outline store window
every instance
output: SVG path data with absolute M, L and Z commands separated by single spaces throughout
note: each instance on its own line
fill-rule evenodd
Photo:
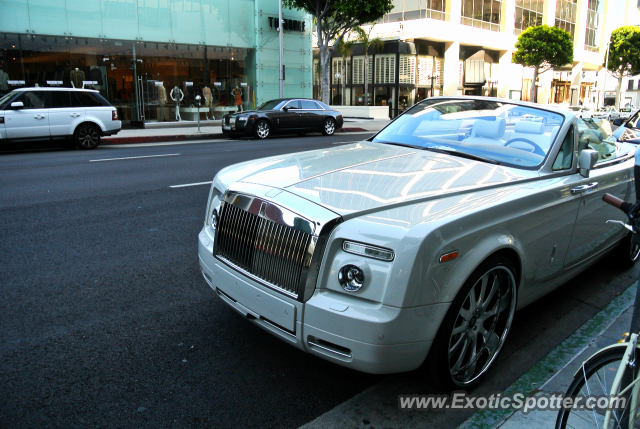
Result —
M 533 26 L 539 26 L 543 24 L 543 10 L 544 0 L 516 0 L 515 18 L 514 35 L 518 35 L 527 28 Z
M 555 26 L 564 30 L 570 33 L 573 38 L 575 31 L 576 22 L 577 14 L 577 0 L 557 0 L 556 7 L 556 13 Z
M 585 30 L 585 50 L 593 52 L 599 52 L 600 32 L 604 1 L 602 0 L 588 0 L 588 9 L 587 24 Z
M 343 67 L 342 69 L 343 59 L 341 58 L 333 58 L 332 63 L 333 76 L 332 77 L 332 84 L 342 84 L 343 79 L 346 84 L 349 84 L 351 81 L 351 75 L 350 71 L 351 67 L 351 60 L 347 57 L 344 71 L 343 75 Z M 338 72 L 340 75 L 338 78 L 336 75 Z
M 357 56 L 353 58 L 353 84 L 364 84 L 364 63 L 365 61 L 364 56 Z M 373 56 L 369 56 L 368 61 L 368 75 L 367 80 L 370 85 L 373 81 Z
M 394 84 L 396 79 L 395 76 L 395 66 L 396 54 L 387 54 L 383 55 L 375 55 L 375 84 Z
M 205 118 L 221 117 L 227 111 L 250 108 L 255 105 L 253 74 L 255 63 L 253 50 L 223 47 L 100 39 L 37 35 L 21 35 L 5 33 L 0 40 L 0 95 L 19 87 L 82 87 L 96 90 L 116 108 L 122 120 L 175 121 L 175 103 L 171 98 L 172 93 L 179 102 L 182 119 L 197 120 L 196 95 L 203 97 L 201 112 Z M 91 102 L 79 100 L 84 105 Z
M 412 55 L 402 54 L 400 55 L 399 72 L 399 84 L 416 84 L 416 56 Z
M 462 24 L 470 26 L 500 32 L 502 0 L 462 0 Z

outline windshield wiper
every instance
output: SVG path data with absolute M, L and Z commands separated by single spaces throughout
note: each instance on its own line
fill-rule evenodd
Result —
M 394 142 L 382 141 L 379 140 L 374 142 L 379 143 L 387 144 L 392 145 L 393 145 L 415 149 L 422 149 L 422 147 L 414 145 L 401 143 Z
M 486 158 L 480 156 L 458 151 L 452 150 L 448 150 L 440 148 L 429 147 L 425 147 L 422 149 L 429 151 L 456 156 L 460 157 L 479 161 L 496 165 L 501 165 L 498 161 Z

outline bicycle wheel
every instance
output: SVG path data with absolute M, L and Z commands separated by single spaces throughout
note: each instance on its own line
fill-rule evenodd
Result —
M 628 343 L 622 343 L 614 347 L 603 350 L 592 357 L 583 365 L 566 392 L 565 397 L 575 398 L 579 396 L 583 397 L 581 404 L 585 405 L 585 398 L 589 396 L 609 396 L 615 377 L 623 358 Z M 597 408 L 591 409 L 578 407 L 563 408 L 559 411 L 556 423 L 556 429 L 575 428 L 603 428 L 606 409 Z M 631 402 L 627 400 L 624 408 L 613 411 L 609 427 L 611 429 L 627 428 Z M 630 373 L 624 377 L 618 392 L 623 391 L 628 384 L 637 377 L 637 370 L 627 369 Z M 625 384 L 624 380 L 628 380 Z

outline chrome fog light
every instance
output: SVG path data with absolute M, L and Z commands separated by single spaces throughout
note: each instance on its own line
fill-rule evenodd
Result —
M 216 209 L 215 208 L 212 212 L 211 221 L 211 225 L 214 230 L 216 229 L 218 221 L 218 213 Z
M 356 292 L 363 286 L 365 279 L 364 273 L 362 269 L 354 265 L 349 264 L 342 267 L 338 273 L 338 277 L 339 283 L 343 289 L 349 292 Z

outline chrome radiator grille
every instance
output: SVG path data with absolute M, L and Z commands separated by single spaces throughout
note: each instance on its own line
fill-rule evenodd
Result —
M 312 235 L 256 215 L 228 203 L 222 203 L 216 234 L 216 254 L 249 273 L 265 281 L 292 296 L 297 296 L 301 273 L 305 265 L 309 263 L 308 251 Z

